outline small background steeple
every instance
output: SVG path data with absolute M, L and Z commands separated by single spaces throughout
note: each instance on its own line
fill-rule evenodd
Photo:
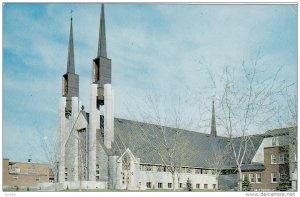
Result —
M 211 127 L 211 135 L 214 137 L 218 136 L 217 135 L 216 127 L 215 114 L 214 103 L 214 99 L 212 102 L 212 112 Z

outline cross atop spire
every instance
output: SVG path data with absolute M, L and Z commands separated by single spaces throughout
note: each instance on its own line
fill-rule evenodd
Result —
M 107 57 L 106 44 L 105 26 L 105 17 L 104 8 L 104 4 L 101 4 L 101 9 L 100 22 L 99 33 L 98 50 L 98 57 L 102 56 L 103 57 Z
M 74 50 L 73 39 L 73 35 L 72 18 L 72 14 L 73 10 L 71 10 L 71 17 L 70 21 L 71 19 L 70 30 L 69 41 L 68 54 L 67 69 L 67 73 L 71 73 L 75 74 L 74 57 Z
M 212 113 L 211 128 L 211 135 L 214 137 L 218 136 L 217 135 L 216 127 L 215 114 L 214 103 L 214 99 L 212 102 Z

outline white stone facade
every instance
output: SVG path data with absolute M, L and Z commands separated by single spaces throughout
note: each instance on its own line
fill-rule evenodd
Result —
M 105 84 L 104 87 L 104 108 L 105 106 L 104 113 L 104 145 L 107 147 L 105 148 L 111 149 L 111 144 L 114 140 L 114 92 L 112 88 L 111 84 Z
M 89 132 L 88 130 L 89 136 L 89 140 L 88 145 L 89 149 L 88 154 L 88 172 L 89 180 L 92 181 L 96 181 L 96 176 L 95 171 L 96 173 L 96 146 L 97 142 L 96 133 L 97 129 L 100 129 L 100 110 L 97 109 L 97 84 L 91 84 L 90 101 L 90 108 L 89 127 Z
M 198 174 L 185 173 L 181 173 L 179 176 L 179 183 L 178 182 L 178 175 L 176 175 L 176 184 L 180 184 L 181 183 L 182 184 L 182 188 L 186 187 L 186 183 L 188 179 L 190 179 L 193 187 L 194 189 L 216 189 L 218 188 L 218 182 L 217 177 L 216 175 Z M 168 184 L 172 183 L 172 174 L 169 172 L 151 172 L 141 171 L 140 174 L 141 190 L 147 189 L 146 184 L 147 182 L 151 182 L 152 188 L 153 189 L 171 189 L 173 188 L 168 188 Z M 158 188 L 158 183 L 162 183 L 162 188 Z M 199 188 L 197 188 L 197 184 L 199 184 Z M 205 188 L 205 184 L 206 185 L 208 186 Z

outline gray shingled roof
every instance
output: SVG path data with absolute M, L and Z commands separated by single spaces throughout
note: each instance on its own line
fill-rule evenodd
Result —
M 284 128 L 269 130 L 265 132 L 265 136 L 269 137 L 276 136 L 288 135 L 290 132 L 294 132 L 296 131 L 296 127 L 287 127 L 289 128 Z
M 146 136 L 150 140 L 158 141 L 163 140 L 154 132 L 158 132 L 160 127 L 152 124 L 120 119 L 115 118 L 115 138 L 112 147 L 112 155 L 121 155 L 128 147 L 136 157 L 140 159 L 140 163 L 155 164 L 163 164 L 161 158 L 157 153 L 155 149 L 151 147 L 145 138 Z M 167 140 L 171 140 L 175 137 L 175 132 L 179 131 L 177 142 L 183 144 L 183 149 L 188 153 L 184 155 L 185 159 L 182 159 L 182 166 L 210 168 L 216 167 L 215 159 L 214 159 L 217 153 L 223 154 L 221 152 L 228 148 L 228 138 L 224 137 L 212 137 L 211 135 L 192 131 L 183 130 L 167 127 L 166 126 Z M 262 141 L 263 136 L 251 136 L 252 140 L 250 146 L 251 148 L 247 151 L 247 155 L 245 158 L 245 163 L 250 163 L 255 153 Z M 225 155 L 226 159 L 224 162 L 223 166 L 231 167 L 235 166 L 231 156 Z M 237 145 L 240 139 L 241 138 L 236 138 L 235 141 Z
M 251 163 L 252 159 L 256 153 L 258 149 L 264 138 L 264 135 L 253 135 L 251 136 L 247 136 L 251 139 L 248 141 L 246 153 L 242 163 L 244 164 L 248 164 Z M 237 151 L 239 150 L 240 142 L 242 139 L 242 137 L 239 137 L 234 139 L 234 144 L 236 148 L 236 152 Z M 229 166 L 236 166 L 236 165 L 233 159 L 233 153 L 229 156 L 231 156 L 231 159 L 227 160 L 230 162 L 226 164 Z M 242 147 L 241 151 L 242 153 L 244 149 Z

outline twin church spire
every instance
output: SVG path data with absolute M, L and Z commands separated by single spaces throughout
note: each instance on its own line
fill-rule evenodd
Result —
M 75 74 L 74 56 L 74 52 L 73 35 L 73 30 L 72 19 L 72 15 L 71 17 L 70 32 L 69 39 L 68 54 L 67 69 L 67 73 L 73 73 Z
M 69 41 L 68 51 L 67 72 L 63 77 L 64 82 L 63 92 L 63 96 L 70 97 L 74 96 L 79 97 L 79 76 L 75 72 L 74 48 L 73 33 L 73 20 L 71 15 Z M 93 82 L 99 83 L 101 73 L 100 70 L 100 58 L 104 58 L 108 60 L 108 62 L 103 64 L 103 66 L 109 68 L 109 73 L 103 73 L 107 75 L 102 77 L 106 82 L 110 83 L 111 77 L 106 78 L 110 75 L 111 69 L 111 65 L 110 61 L 107 57 L 106 43 L 105 24 L 105 15 L 104 6 L 105 5 L 101 4 L 101 8 L 100 21 L 99 32 L 98 49 L 97 58 L 93 61 L 95 62 L 94 67 L 94 77 Z M 211 136 L 215 137 L 217 136 L 215 115 L 214 102 L 213 100 L 212 104 L 212 108 L 211 131 Z M 99 87 L 100 92 L 98 96 L 102 97 L 103 94 L 101 90 L 104 87 Z M 99 85 L 101 86 L 104 84 L 100 83 Z
M 98 50 L 98 57 L 102 56 L 103 57 L 107 57 L 106 44 L 105 26 L 105 19 L 104 6 L 105 5 L 101 4 L 101 11 L 100 22 L 99 33 Z
M 107 57 L 106 43 L 105 26 L 105 17 L 104 6 L 102 3 L 101 5 L 100 24 L 99 29 L 99 33 L 98 50 L 97 57 L 103 56 L 101 57 Z M 69 40 L 68 51 L 67 71 L 67 73 L 71 73 L 75 74 L 75 70 L 74 51 L 73 30 L 73 20 L 72 16 L 71 16 Z
M 79 77 L 75 72 L 75 63 L 74 50 L 73 29 L 73 19 L 71 15 L 70 24 L 70 31 L 69 38 L 68 51 L 67 70 L 66 74 L 63 75 L 63 90 L 62 95 L 70 99 L 72 97 L 78 97 L 79 95 Z M 99 32 L 99 36 L 98 49 L 97 58 L 102 57 L 107 57 L 106 46 L 105 24 L 104 6 L 102 3 L 101 7 L 100 22 Z M 100 74 L 100 69 L 98 69 L 98 77 Z

